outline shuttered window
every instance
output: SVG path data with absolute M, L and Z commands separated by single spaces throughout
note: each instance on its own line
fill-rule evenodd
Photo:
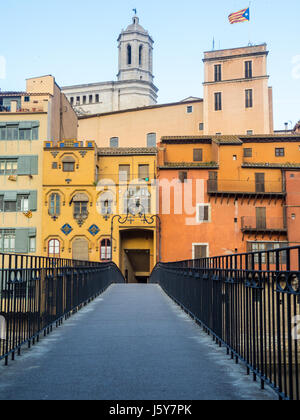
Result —
M 208 245 L 197 244 L 193 244 L 193 258 L 196 259 L 207 258 L 208 256 Z
M 145 180 L 148 181 L 149 179 L 149 165 L 139 165 L 138 168 L 138 175 L 139 179 Z
M 119 181 L 126 182 L 130 180 L 130 165 L 119 165 Z
M 0 212 L 16 212 L 37 211 L 37 191 L 28 191 L 24 192 L 20 191 L 0 191 Z
M 40 125 L 39 121 L 23 121 L 19 122 L 0 122 L 0 140 L 38 140 L 39 132 L 39 125 Z
M 193 160 L 196 162 L 202 161 L 203 159 L 203 150 L 201 149 L 194 149 L 193 152 Z
M 198 223 L 209 222 L 210 220 L 210 205 L 208 204 L 198 204 L 197 207 L 197 221 Z
M 147 136 L 147 147 L 151 148 L 156 147 L 156 141 L 157 143 L 156 137 L 156 133 L 148 133 Z

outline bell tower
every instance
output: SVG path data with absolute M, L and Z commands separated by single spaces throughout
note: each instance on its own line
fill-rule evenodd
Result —
M 154 42 L 149 34 L 139 23 L 139 19 L 135 13 L 132 19 L 132 24 L 127 27 L 127 29 L 122 31 L 118 39 L 119 56 L 118 81 L 144 81 L 153 84 L 153 46 Z

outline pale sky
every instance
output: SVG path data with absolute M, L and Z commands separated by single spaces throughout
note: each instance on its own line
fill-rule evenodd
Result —
M 203 52 L 211 49 L 215 38 L 215 49 L 245 46 L 250 42 L 256 44 L 267 43 L 269 52 L 268 65 L 269 83 L 273 88 L 275 129 L 283 129 L 286 121 L 290 127 L 300 120 L 300 55 L 299 28 L 300 0 L 253 0 L 250 5 L 251 23 L 229 24 L 228 19 L 229 14 L 249 6 L 249 0 L 150 0 L 115 0 L 110 2 L 101 0 L 26 0 L 11 0 L 1 4 L 0 83 L 1 90 L 25 90 L 25 78 L 48 74 L 52 74 L 60 86 L 84 83 L 102 82 L 116 80 L 118 62 L 117 39 L 120 31 L 131 23 L 133 14 L 132 9 L 136 8 L 140 19 L 140 23 L 150 34 L 154 40 L 154 67 L 155 83 L 159 90 L 158 103 L 166 103 L 181 100 L 189 96 L 203 97 Z

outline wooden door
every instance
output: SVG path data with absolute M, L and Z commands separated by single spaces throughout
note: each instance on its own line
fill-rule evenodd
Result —
M 255 176 L 255 191 L 258 192 L 265 192 L 265 174 L 263 173 L 256 173 Z

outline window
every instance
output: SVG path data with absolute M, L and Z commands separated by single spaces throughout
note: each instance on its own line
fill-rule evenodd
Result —
M 59 240 L 55 239 L 53 239 L 49 241 L 48 246 L 48 257 L 57 258 L 61 257 L 60 256 L 60 244 Z
M 88 216 L 88 206 L 89 200 L 88 196 L 84 193 L 78 193 L 73 197 L 72 201 L 74 205 L 73 210 L 73 214 L 75 219 L 86 219 Z
M 50 195 L 49 206 L 49 215 L 53 217 L 54 216 L 59 216 L 60 214 L 60 196 L 58 193 L 54 193 Z
M 141 67 L 142 63 L 142 59 L 143 47 L 141 44 L 139 47 L 139 64 Z
M 193 113 L 193 106 L 187 106 L 187 112 L 188 114 Z
M 142 164 L 138 166 L 138 178 L 146 181 L 147 183 L 149 180 L 149 165 L 146 165 Z
M 156 133 L 148 133 L 147 136 L 147 147 L 151 148 L 156 147 Z
M 17 210 L 17 202 L 15 201 L 4 201 L 4 212 L 16 212 Z
M 122 182 L 128 182 L 130 179 L 130 165 L 119 165 L 119 181 Z
M 197 207 L 197 223 L 210 222 L 210 205 L 208 204 L 198 204 Z
M 118 148 L 119 146 L 119 138 L 117 137 L 114 137 L 110 138 L 110 147 L 113 148 Z
M 4 229 L 0 229 L 0 251 L 3 252 L 15 252 L 15 236 L 16 238 L 15 230 Z
M 253 130 L 247 130 L 246 134 L 249 135 L 253 135 Z
M 80 216 L 85 215 L 83 216 L 87 215 L 88 211 L 88 203 L 86 202 L 75 202 L 74 205 L 74 217 Z
M 24 98 L 24 102 L 30 102 L 30 97 L 29 96 L 25 96 Z
M 251 158 L 252 156 L 252 148 L 244 148 L 244 157 L 247 158 Z
M 102 193 L 97 202 L 97 208 L 101 215 L 106 216 L 104 215 L 109 215 L 113 213 L 113 193 L 110 191 L 105 191 L 107 192 Z
M 203 160 L 203 150 L 201 149 L 194 149 L 193 152 L 193 159 L 195 162 L 199 162 Z
M 132 64 L 132 50 L 131 45 L 127 45 L 127 64 L 130 65 Z
M 8 122 L 0 122 L 0 140 L 37 140 L 39 132 L 39 121 L 24 121 L 22 122 L 16 122 L 12 123 Z
M 80 97 L 78 97 L 80 96 L 76 97 L 76 105 L 80 105 Z
M 193 244 L 193 258 L 194 260 L 203 258 L 207 258 L 208 256 L 208 244 Z
M 214 74 L 215 82 L 218 82 L 222 80 L 222 76 L 221 69 L 222 71 L 221 64 L 219 64 L 214 66 Z
M 99 103 L 99 94 L 96 94 L 95 97 L 95 102 L 98 103 Z
M 58 166 L 57 162 L 52 162 L 52 169 L 57 169 L 58 167 Z
M 253 106 L 253 90 L 251 89 L 247 89 L 245 92 L 245 104 L 246 108 L 252 108 Z
M 265 192 L 265 174 L 263 173 L 255 173 L 255 191 L 258 192 Z
M 83 96 L 83 104 L 86 104 L 86 96 Z
M 11 159 L 0 159 L 0 175 L 12 175 L 17 174 L 18 162 L 17 160 Z
M 275 251 L 275 250 L 288 247 L 288 243 L 284 242 L 249 242 L 247 246 L 248 252 L 271 251 Z M 279 264 L 286 264 L 286 252 L 283 251 L 279 253 Z M 274 265 L 276 262 L 276 252 L 269 252 L 269 263 Z M 261 253 L 261 263 L 265 265 L 268 261 L 268 258 L 266 253 Z M 254 253 L 254 263 L 257 264 L 259 263 L 259 255 Z M 253 257 L 249 256 L 249 260 L 251 264 L 251 262 Z
M 285 149 L 283 148 L 275 148 L 275 156 L 277 157 L 281 157 L 285 156 Z
M 36 237 L 30 237 L 29 240 L 29 251 L 30 253 L 35 252 L 36 252 Z
M 246 61 L 245 64 L 245 78 L 252 78 L 252 61 Z
M 74 97 L 72 97 L 71 96 L 70 101 L 71 106 L 73 106 L 74 102 Z
M 74 172 L 75 168 L 75 159 L 71 156 L 66 156 L 62 159 L 63 171 L 64 172 Z
M 18 195 L 17 198 L 17 211 L 20 212 L 28 212 L 29 210 L 29 195 Z
M 180 182 L 182 183 L 186 182 L 187 178 L 187 172 L 185 171 L 179 171 L 178 176 Z
M 89 103 L 91 104 L 93 101 L 93 95 L 89 95 Z
M 199 123 L 199 131 L 203 131 L 204 129 L 204 123 Z
M 110 261 L 112 257 L 111 248 L 111 241 L 108 239 L 104 239 L 101 241 L 100 248 L 100 259 L 103 261 Z
M 222 110 L 222 94 L 221 92 L 217 92 L 213 95 L 215 95 L 215 111 L 219 111 Z

